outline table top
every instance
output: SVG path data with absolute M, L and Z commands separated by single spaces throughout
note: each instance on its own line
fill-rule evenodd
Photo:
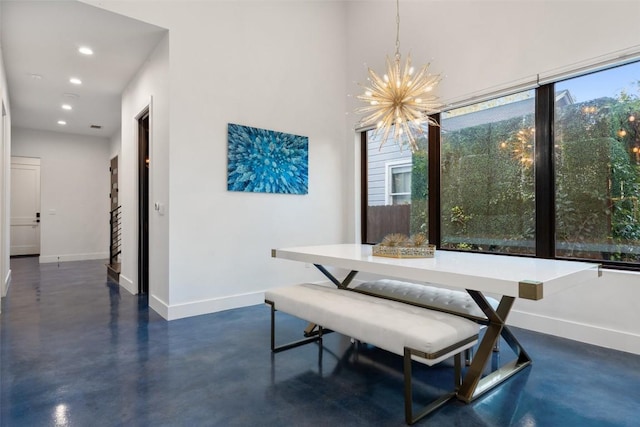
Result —
M 274 258 L 284 259 L 370 273 L 412 281 L 426 282 L 453 287 L 537 300 L 542 298 L 543 290 L 545 296 L 552 294 L 596 278 L 600 277 L 600 265 L 596 263 L 545 259 L 500 255 L 438 250 L 433 258 L 392 258 L 372 256 L 372 245 L 358 244 L 337 244 L 276 249 L 271 252 Z

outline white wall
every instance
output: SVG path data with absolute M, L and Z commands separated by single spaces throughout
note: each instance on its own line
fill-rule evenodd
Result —
M 0 45 L 0 296 L 4 298 L 10 284 L 11 273 L 9 260 L 10 212 L 10 207 L 8 202 L 10 195 L 10 168 L 11 146 L 11 127 L 9 98 L 1 44 Z M 2 105 L 4 105 L 6 116 L 2 117 Z
M 40 262 L 49 262 L 108 258 L 109 236 L 109 142 L 107 138 L 83 136 L 18 128 L 14 128 L 12 135 L 12 155 L 17 156 L 41 158 L 41 245 Z
M 524 328 L 638 354 L 640 354 L 640 311 L 637 306 L 640 299 L 640 274 L 629 272 L 604 269 L 602 277 L 537 302 L 522 300 L 517 300 L 508 323 Z
M 111 160 L 115 157 L 120 155 L 121 151 L 122 138 L 121 129 L 120 129 L 116 132 L 115 132 L 109 140 L 110 145 L 109 148 L 109 156 Z
M 119 196 L 123 211 L 122 273 L 120 283 L 133 293 L 137 293 L 137 207 L 138 193 L 137 189 L 138 129 L 137 116 L 148 107 L 150 111 L 150 169 L 149 196 L 151 205 L 158 201 L 165 206 L 164 216 L 150 208 L 149 221 L 150 234 L 149 239 L 149 302 L 152 308 L 166 317 L 169 298 L 169 125 L 169 36 L 167 35 L 153 51 L 141 69 L 123 92 L 121 144 L 119 162 Z
M 618 51 L 640 45 L 640 32 L 636 18 L 640 12 L 640 2 L 633 0 L 595 0 L 578 2 L 569 0 L 520 0 L 516 1 L 482 0 L 434 1 L 409 0 L 400 2 L 401 24 L 400 44 L 403 57 L 410 52 L 415 66 L 431 62 L 431 72 L 443 74 L 444 78 L 438 89 L 438 94 L 445 103 L 522 82 L 534 80 L 537 73 L 545 73 Z M 358 82 L 364 82 L 367 66 L 379 72 L 384 68 L 385 54 L 393 55 L 395 48 L 395 1 L 347 1 L 349 33 L 349 92 L 359 94 Z
M 153 156 L 169 157 L 170 197 L 156 193 L 158 181 L 167 177 L 153 175 L 153 199 L 168 202 L 164 221 L 170 218 L 169 234 L 165 241 L 170 252 L 165 270 L 169 278 L 169 296 L 153 308 L 168 318 L 177 318 L 262 302 L 264 289 L 301 280 L 311 274 L 304 266 L 276 261 L 270 258 L 270 248 L 310 243 L 326 243 L 346 240 L 344 202 L 347 198 L 342 182 L 345 172 L 344 156 L 352 136 L 345 133 L 346 85 L 344 4 L 337 2 L 100 2 L 99 5 L 169 29 L 170 71 L 170 147 L 159 147 L 152 135 Z M 229 122 L 309 136 L 309 194 L 302 196 L 226 192 L 227 126 Z M 126 131 L 123 124 L 123 160 L 126 155 Z M 154 94 L 154 108 L 160 100 Z M 133 212 L 126 213 L 133 220 Z
M 344 131 L 346 54 L 343 4 L 331 2 L 238 2 L 230 3 L 193 4 L 189 9 L 181 5 L 171 12 L 174 19 L 171 28 L 172 85 L 171 138 L 171 301 L 177 316 L 263 302 L 261 291 L 270 287 L 299 281 L 309 275 L 302 266 L 270 259 L 271 248 L 313 243 L 327 243 L 347 240 L 344 232 L 343 177 L 347 137 Z M 301 196 L 226 192 L 226 166 L 227 126 L 229 122 L 309 136 L 309 194 Z

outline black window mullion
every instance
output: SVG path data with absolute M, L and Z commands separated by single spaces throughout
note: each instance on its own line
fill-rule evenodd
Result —
M 536 90 L 535 117 L 535 179 L 536 223 L 535 239 L 536 243 L 536 256 L 542 258 L 555 258 L 555 171 L 553 130 L 555 89 L 553 84 L 548 84 L 540 87 Z
M 363 131 L 360 135 L 361 145 L 361 175 L 360 179 L 361 185 L 361 195 L 360 199 L 361 203 L 361 243 L 368 243 L 368 175 L 368 143 L 367 132 Z
M 441 245 L 441 218 L 440 173 L 440 134 L 441 130 L 439 126 L 435 126 L 430 124 L 428 136 L 428 208 L 428 238 L 430 243 L 435 245 L 439 249 Z M 440 122 L 440 113 L 430 116 L 439 124 Z

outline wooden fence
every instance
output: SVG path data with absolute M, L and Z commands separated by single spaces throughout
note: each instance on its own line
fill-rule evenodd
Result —
M 367 243 L 379 243 L 385 235 L 392 233 L 401 233 L 407 235 L 410 233 L 410 216 L 411 204 L 403 204 L 401 205 L 375 206 L 369 206 L 367 209 Z

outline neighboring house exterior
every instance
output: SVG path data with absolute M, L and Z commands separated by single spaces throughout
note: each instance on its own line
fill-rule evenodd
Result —
M 381 134 L 372 136 L 373 132 L 369 132 L 368 149 L 368 173 L 369 187 L 368 202 L 369 206 L 390 205 L 404 203 L 410 203 L 412 153 L 408 148 L 402 149 L 391 140 L 380 147 Z

